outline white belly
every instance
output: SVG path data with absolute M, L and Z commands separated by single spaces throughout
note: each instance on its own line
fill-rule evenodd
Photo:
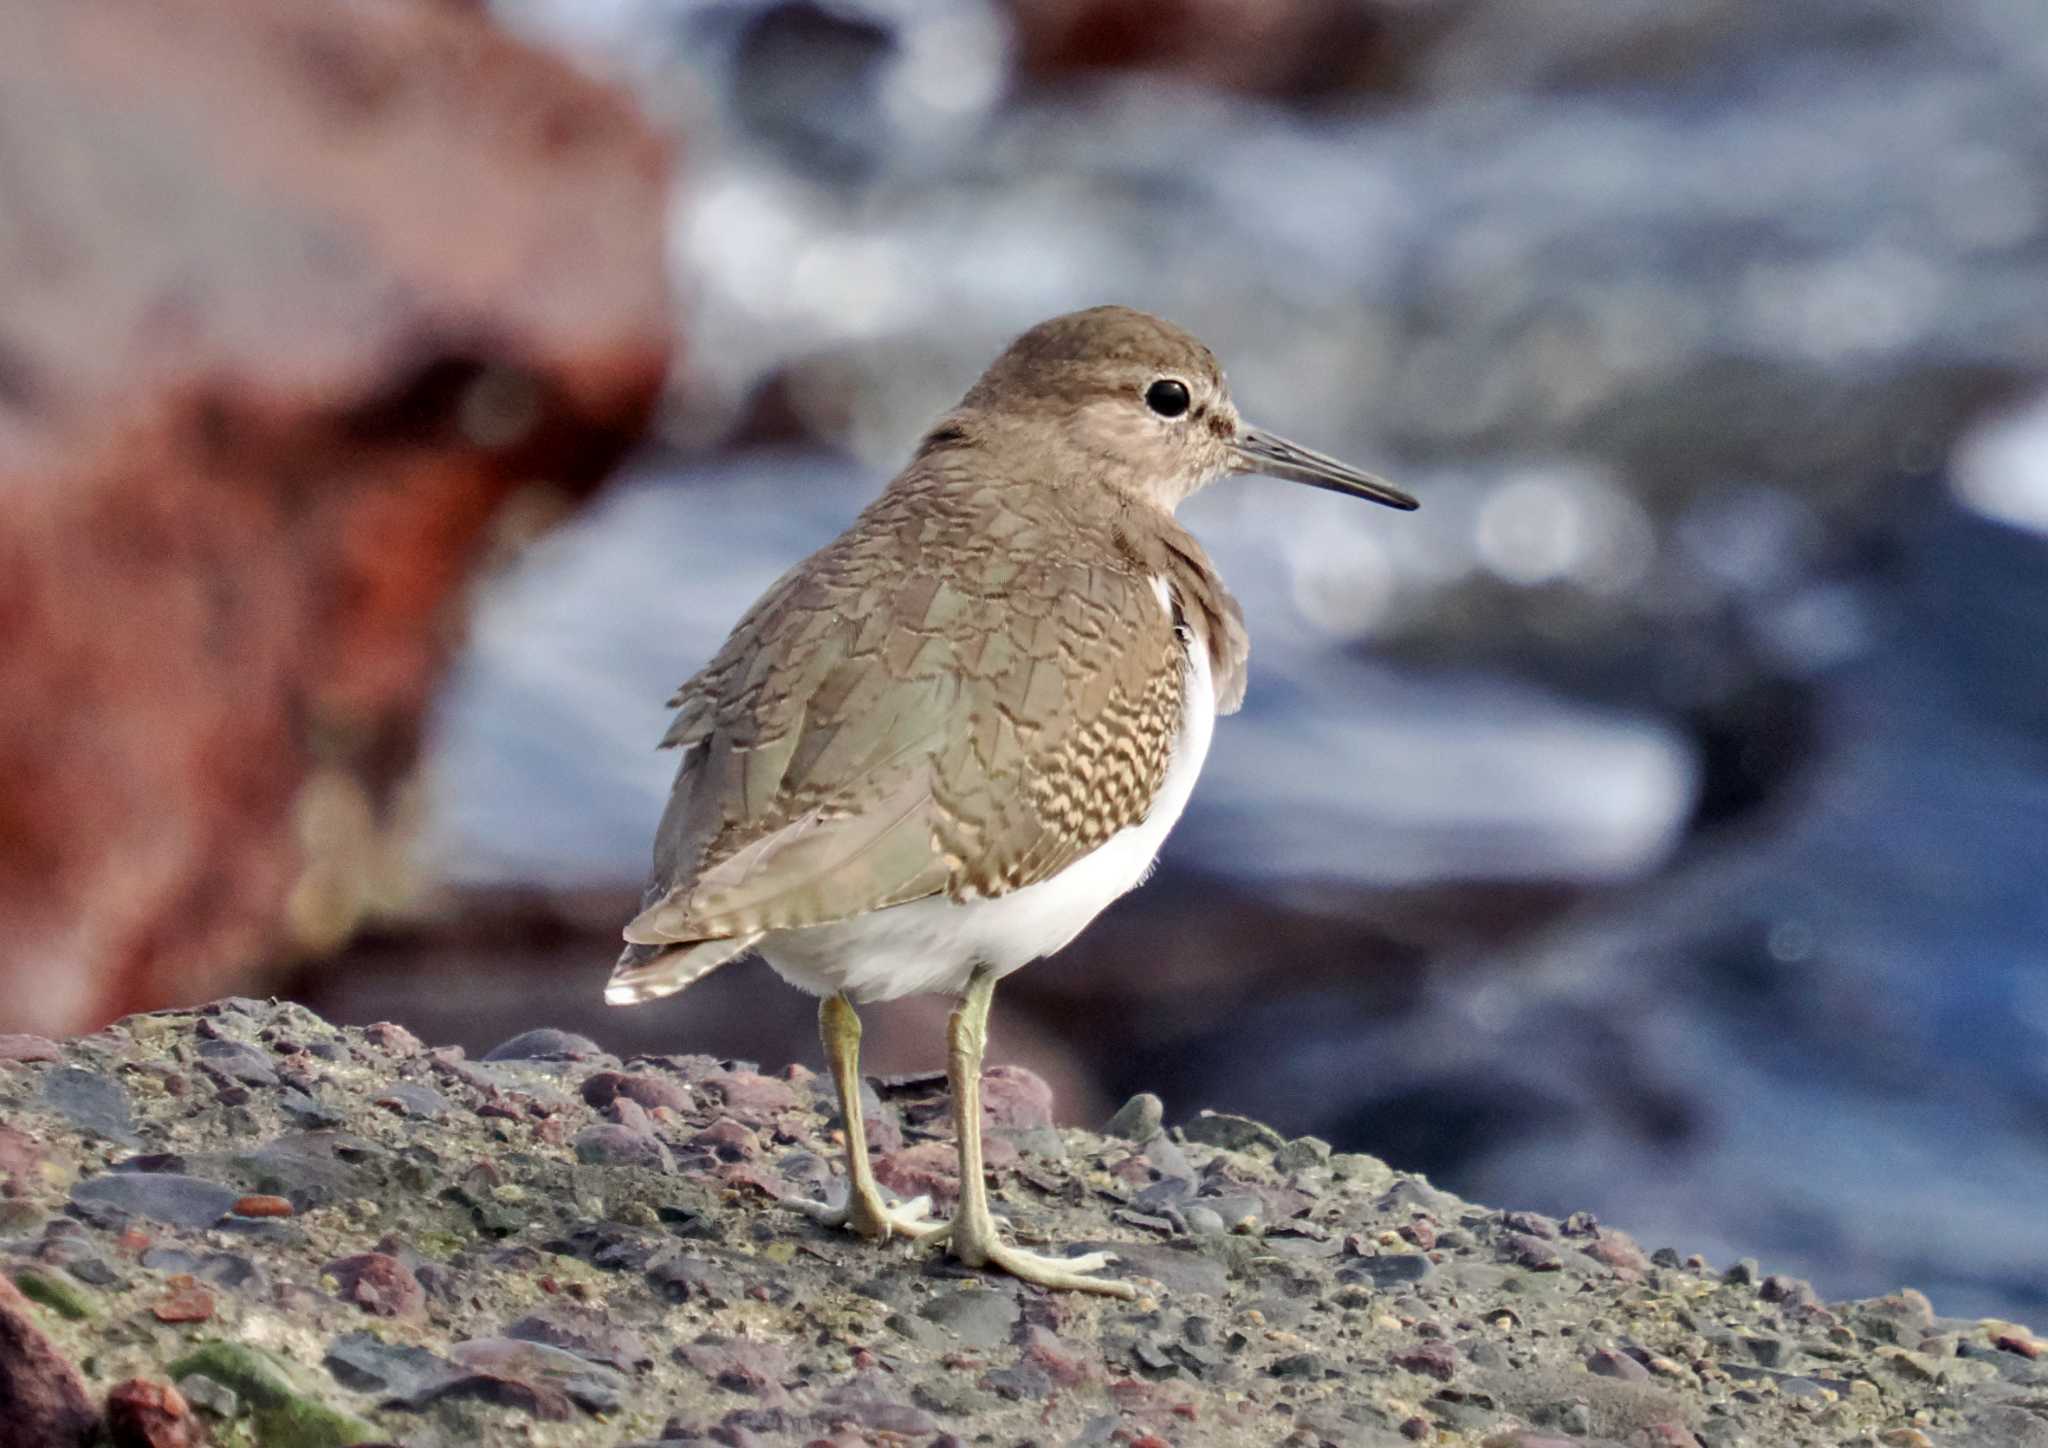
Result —
M 789 984 L 821 996 L 843 991 L 858 1002 L 884 1001 L 918 993 L 960 993 L 976 965 L 986 964 L 1002 976 L 1067 944 L 1113 901 L 1145 879 L 1168 832 L 1181 815 L 1208 752 L 1215 721 L 1215 693 L 1206 643 L 1192 641 L 1181 727 L 1161 789 L 1144 820 L 1121 831 L 1053 877 L 997 897 L 956 903 L 940 895 L 826 925 L 769 933 L 756 946 L 760 953 Z

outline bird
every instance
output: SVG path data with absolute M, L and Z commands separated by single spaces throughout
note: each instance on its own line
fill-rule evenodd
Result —
M 654 839 L 652 873 L 605 994 L 619 1006 L 671 995 L 751 950 L 788 984 L 819 998 L 819 1032 L 841 1106 L 848 1186 L 843 1203 L 785 1199 L 818 1222 L 882 1242 L 896 1236 L 1049 1289 L 1134 1296 L 1105 1251 L 1060 1258 L 1006 1242 L 989 1207 L 982 1160 L 980 1086 L 993 988 L 1004 976 L 1067 945 L 1109 904 L 1143 881 L 1186 802 L 1209 749 L 1215 720 L 1241 706 L 1250 644 L 1240 607 L 1174 509 L 1225 476 L 1264 473 L 1407 511 L 1418 500 L 1382 479 L 1244 422 L 1214 353 L 1178 325 L 1114 304 L 1057 316 L 1023 332 L 923 436 L 910 461 L 840 536 L 789 570 L 743 615 L 722 647 L 668 702 L 676 712 L 661 745 L 681 751 L 675 782 Z M 947 1065 L 961 1186 L 950 1220 L 932 1221 L 930 1200 L 887 1201 L 873 1175 L 862 1112 L 857 1006 L 928 993 L 959 997 L 947 1023 Z

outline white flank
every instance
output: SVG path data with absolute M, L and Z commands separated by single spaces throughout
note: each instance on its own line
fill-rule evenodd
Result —
M 920 993 L 959 993 L 976 965 L 985 963 L 1003 975 L 1065 946 L 1107 906 L 1143 880 L 1187 802 L 1208 752 L 1215 722 L 1215 691 L 1206 641 L 1190 635 L 1183 721 L 1161 789 L 1144 821 L 1123 830 L 1051 878 L 1001 896 L 956 904 L 941 895 L 818 927 L 772 932 L 758 943 L 759 954 L 789 983 L 818 996 L 844 991 L 859 1002 L 884 1001 Z M 1155 592 L 1171 615 L 1171 595 L 1164 578 L 1154 578 Z

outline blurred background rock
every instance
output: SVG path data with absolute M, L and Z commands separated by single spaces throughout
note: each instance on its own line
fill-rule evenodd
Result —
M 844 0 L 502 0 L 495 18 L 533 45 L 630 91 L 682 158 L 667 215 L 592 189 L 604 149 L 499 183 L 507 148 L 438 170 L 452 188 L 510 184 L 526 206 L 491 223 L 553 237 L 545 271 L 503 272 L 505 306 L 539 306 L 555 285 L 602 294 L 548 314 L 666 329 L 633 249 L 660 222 L 681 345 L 654 435 L 615 482 L 506 566 L 481 571 L 496 524 L 435 545 L 475 602 L 415 755 L 405 719 L 364 819 L 413 818 L 338 876 L 353 942 L 280 974 L 290 942 L 273 931 L 210 947 L 213 975 L 478 1048 L 540 1022 L 584 1030 L 617 1050 L 704 1050 L 774 1062 L 813 1055 L 811 1003 L 745 964 L 664 1005 L 606 1014 L 597 995 L 671 775 L 661 702 L 773 576 L 840 528 L 1008 336 L 1047 314 L 1112 299 L 1164 312 L 1216 346 L 1249 415 L 1398 479 L 1426 500 L 1409 519 L 1250 479 L 1214 490 L 1184 512 L 1244 601 L 1256 646 L 1248 708 L 1220 729 L 1205 779 L 1155 878 L 1067 952 L 1011 981 L 997 1050 L 1053 1076 L 1067 1117 L 1099 1118 L 1130 1090 L 1256 1115 L 1424 1170 L 1466 1195 L 1555 1212 L 1589 1207 L 1645 1239 L 1815 1277 L 1830 1297 L 1923 1286 L 1945 1312 L 2048 1313 L 2048 541 L 2048 34 L 2030 0 L 1559 0 Z M 199 990 L 195 977 L 78 993 L 106 956 L 26 941 L 1 1014 L 20 1027 Z M 872 1011 L 873 1070 L 936 1065 L 942 1001 Z M 453 288 L 499 240 L 458 231 L 431 280 Z M 79 719 L 9 687 L 9 730 Z M 498 134 L 462 94 L 437 118 L 470 145 Z M 279 836 L 274 809 L 249 848 L 274 863 L 320 831 Z M 352 193 L 316 174 L 293 179 L 307 205 Z M 244 198 L 284 183 L 222 159 Z M 270 769 L 270 740 L 237 749 L 236 770 Z M 421 6 L 432 27 L 483 23 L 463 9 Z M 480 512 L 530 533 L 510 492 Z M 6 928 L 54 898 L 11 891 Z M 191 578 L 232 571 L 203 551 L 177 561 Z M 354 73 L 301 46 L 301 73 Z M 600 465 L 604 428 L 568 452 Z

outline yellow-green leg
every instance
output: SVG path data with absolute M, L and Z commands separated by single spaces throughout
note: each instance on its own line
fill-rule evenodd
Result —
M 786 1199 L 787 1204 L 828 1226 L 843 1227 L 873 1239 L 885 1241 L 893 1234 L 916 1240 L 936 1234 L 942 1228 L 924 1220 L 930 1213 L 930 1199 L 924 1196 L 892 1206 L 883 1201 L 870 1164 L 860 1094 L 859 1051 L 862 1029 L 857 1013 L 845 995 L 834 994 L 821 1001 L 819 1017 L 821 1039 L 838 1092 L 846 1134 L 848 1196 L 840 1207 L 798 1198 Z
M 988 1015 L 995 984 L 995 976 L 984 968 L 975 971 L 960 1004 L 948 1020 L 948 1069 L 959 1152 L 960 1198 L 956 1211 L 944 1228 L 923 1240 L 931 1247 L 943 1242 L 953 1257 L 968 1266 L 993 1268 L 1047 1288 L 1084 1291 L 1130 1299 L 1138 1295 L 1129 1283 L 1090 1275 L 1113 1263 L 1113 1254 L 1098 1252 L 1072 1258 L 1043 1256 L 1003 1243 L 989 1210 L 982 1153 L 980 1088 Z

